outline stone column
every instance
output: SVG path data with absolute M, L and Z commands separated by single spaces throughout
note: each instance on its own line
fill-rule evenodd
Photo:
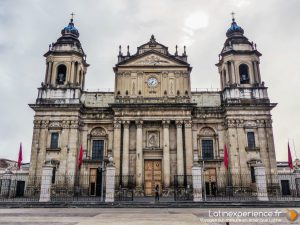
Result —
M 235 78 L 235 83 L 240 83 L 240 79 L 239 75 L 236 71 L 235 62 L 233 61 L 231 61 L 232 73 Z
M 164 179 L 163 177 L 164 183 L 164 188 L 169 188 L 170 184 L 170 157 L 169 140 L 169 127 L 170 121 L 163 121 L 163 164 L 164 162 L 163 166 L 164 170 L 163 171 Z
M 191 175 L 192 174 L 193 158 L 192 139 L 192 128 L 191 130 L 192 125 L 191 121 L 185 121 L 184 126 L 185 124 L 185 145 L 186 163 L 186 173 L 187 175 Z
M 121 125 L 120 121 L 114 121 L 114 129 L 113 146 L 113 154 L 115 166 L 115 171 L 117 175 L 120 175 L 120 158 L 121 140 Z
M 182 121 L 176 121 L 177 133 L 177 175 L 184 175 L 184 164 L 183 159 L 184 161 L 183 152 L 183 145 L 182 128 Z
M 254 168 L 255 170 L 255 175 L 257 191 L 257 199 L 260 201 L 269 201 L 267 190 L 267 182 L 266 177 L 265 168 L 262 163 L 257 163 Z
M 53 166 L 49 164 L 45 164 L 42 168 L 41 186 L 40 197 L 39 201 L 42 202 L 49 202 L 51 199 L 51 190 L 52 178 Z
M 261 82 L 261 77 L 260 73 L 259 62 L 257 62 L 256 65 L 257 65 L 258 79 L 259 85 Z
M 196 128 L 195 130 L 193 129 L 192 139 L 194 140 L 192 140 L 193 144 L 193 154 L 194 162 L 198 162 L 199 158 L 198 143 L 198 131 Z
M 10 196 L 10 192 L 11 186 L 12 176 L 13 174 L 9 168 L 8 167 L 5 171 L 5 173 L 3 175 L 1 185 L 1 189 L 0 189 L 1 191 L 0 196 L 3 197 L 8 197 Z
M 68 173 L 72 173 L 74 170 L 74 174 L 77 169 L 77 162 L 79 154 L 81 142 L 79 145 L 79 126 L 80 124 L 78 120 L 71 120 L 69 124 L 69 129 L 67 129 L 68 127 L 68 123 L 67 123 L 63 126 L 65 133 L 69 132 L 68 140 L 69 152 L 69 154 L 67 149 L 66 152 L 65 152 L 68 157 L 69 161 L 68 162 Z M 70 185 L 76 184 L 75 177 L 71 177 L 69 183 Z M 80 170 L 78 174 L 80 175 L 83 170 Z M 64 172 L 60 170 L 61 174 L 62 173 Z
M 192 167 L 192 171 L 193 187 L 193 201 L 198 202 L 202 201 L 202 168 L 199 164 L 197 164 Z
M 253 76 L 255 79 L 255 83 L 259 83 L 258 73 L 257 68 L 257 62 L 255 61 L 253 62 L 253 66 L 254 76 Z
M 142 189 L 143 177 L 143 173 L 142 175 L 143 169 L 143 150 L 142 146 L 143 140 L 142 131 L 142 127 L 143 121 L 136 121 L 136 125 L 137 129 L 136 134 L 136 184 L 137 188 Z
M 107 165 L 106 170 L 106 180 L 105 184 L 106 184 L 105 198 L 105 202 L 114 202 L 115 183 L 115 168 L 112 162 L 111 162 Z
M 260 146 L 258 146 L 260 149 L 260 159 L 261 159 L 264 166 L 268 169 L 270 168 L 269 161 L 268 146 L 267 141 L 267 137 L 265 127 L 265 121 L 263 120 L 257 120 L 257 125 L 258 143 L 255 144 Z
M 74 62 L 71 62 L 70 75 L 69 80 L 67 80 L 71 83 L 73 83 L 74 79 Z
M 129 121 L 124 121 L 123 124 L 123 151 L 122 168 L 122 175 L 123 175 L 127 176 L 129 173 Z
M 51 83 L 52 79 L 52 68 L 53 62 L 49 61 L 48 64 L 47 79 L 47 84 L 53 84 Z

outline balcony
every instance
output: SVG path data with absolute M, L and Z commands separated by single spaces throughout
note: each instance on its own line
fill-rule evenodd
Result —
M 267 88 L 265 87 L 260 86 L 254 87 L 243 87 L 238 86 L 234 87 L 226 87 L 223 92 L 222 95 L 222 100 L 227 103 L 233 103 L 237 104 L 246 103 L 252 104 L 250 103 L 270 103 L 267 92 Z
M 142 104 L 147 103 L 145 104 L 154 103 L 189 103 L 191 102 L 191 98 L 187 96 L 179 96 L 175 97 L 156 97 L 150 98 L 138 97 L 134 98 L 126 97 L 116 97 L 115 99 L 115 103 L 120 104 Z
M 255 151 L 256 152 L 260 151 L 260 148 L 255 146 L 250 146 L 252 147 L 247 146 L 246 148 L 245 146 L 245 150 L 248 152 Z
M 216 156 L 212 157 L 199 158 L 199 162 L 202 163 L 203 161 L 206 162 L 222 162 L 224 161 L 224 157 Z

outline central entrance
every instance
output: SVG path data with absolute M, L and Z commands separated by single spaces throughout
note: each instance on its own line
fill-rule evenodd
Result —
M 148 196 L 154 196 L 155 194 L 155 188 L 158 184 L 161 191 L 162 175 L 162 171 L 161 160 L 145 160 L 144 165 L 144 173 L 145 183 L 144 181 L 145 187 L 145 195 Z

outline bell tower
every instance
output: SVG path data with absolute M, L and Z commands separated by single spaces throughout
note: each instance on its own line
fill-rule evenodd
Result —
M 46 58 L 46 69 L 45 80 L 42 84 L 42 87 L 58 89 L 74 88 L 82 90 L 84 89 L 85 81 L 85 76 L 87 69 L 88 65 L 86 62 L 86 56 L 79 40 L 79 33 L 74 25 L 73 18 L 74 14 L 72 13 L 72 17 L 69 23 L 66 27 L 62 29 L 61 34 L 62 36 L 54 43 L 50 44 L 48 52 L 44 55 Z
M 256 49 L 256 44 L 249 41 L 247 37 L 244 36 L 244 31 L 236 22 L 233 15 L 231 26 L 226 33 L 227 38 L 224 44 L 224 46 L 219 56 L 219 61 L 216 65 L 218 69 L 220 76 L 221 89 L 226 100 L 233 97 L 232 95 L 227 95 L 230 90 L 237 89 L 240 91 L 235 93 L 234 98 L 247 97 L 252 97 L 267 98 L 267 94 L 266 89 L 264 86 L 264 82 L 261 81 L 261 76 L 259 66 L 261 53 Z M 255 88 L 258 92 L 254 92 Z M 258 94 L 260 96 L 252 96 Z M 241 95 L 237 95 L 239 92 Z

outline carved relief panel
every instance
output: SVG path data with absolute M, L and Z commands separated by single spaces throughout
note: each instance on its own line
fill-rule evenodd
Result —
M 150 148 L 159 148 L 160 144 L 160 142 L 159 131 L 147 131 L 147 147 Z

